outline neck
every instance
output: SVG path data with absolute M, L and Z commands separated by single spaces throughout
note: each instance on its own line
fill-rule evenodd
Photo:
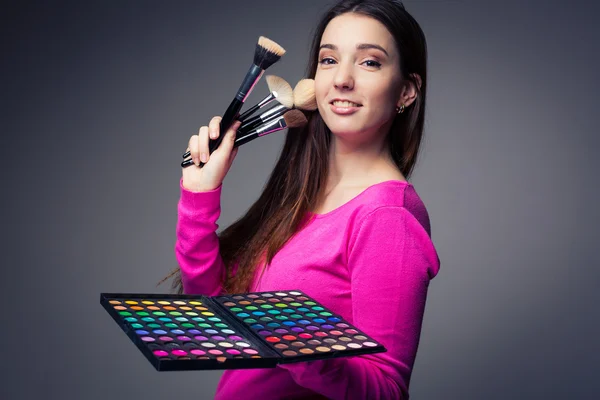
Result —
M 329 169 L 327 179 L 326 191 L 329 191 L 336 187 L 343 187 L 364 186 L 375 180 L 385 171 L 389 171 L 390 167 L 397 169 L 392 160 L 389 154 L 389 150 L 383 137 L 367 142 L 356 143 L 332 134 L 329 156 Z

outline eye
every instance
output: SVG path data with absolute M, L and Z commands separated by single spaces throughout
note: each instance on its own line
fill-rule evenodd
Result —
M 331 64 L 335 63 L 335 59 L 334 61 L 333 59 L 328 57 L 325 57 L 319 60 L 319 64 L 327 65 L 331 65 Z
M 362 63 L 366 64 L 369 67 L 373 67 L 377 68 L 381 67 L 381 63 L 378 62 L 374 60 L 367 60 Z

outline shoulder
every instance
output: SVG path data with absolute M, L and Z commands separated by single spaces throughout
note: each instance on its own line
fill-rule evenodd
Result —
M 405 212 L 417 221 L 429 236 L 431 233 L 429 215 L 423 202 L 412 184 L 406 181 L 394 180 L 389 180 L 369 186 L 356 199 L 351 218 L 353 222 L 354 229 L 359 228 L 366 220 L 375 219 L 383 214 L 395 214 L 400 218 L 406 218 Z
M 390 182 L 370 187 L 355 208 L 348 237 L 347 249 L 349 260 L 363 257 L 366 253 L 371 261 L 383 258 L 393 260 L 392 264 L 408 259 L 412 264 L 416 265 L 420 262 L 427 267 L 420 272 L 426 271 L 428 277 L 432 278 L 437 274 L 440 264 L 436 249 L 431 239 L 429 217 L 426 209 L 412 184 Z

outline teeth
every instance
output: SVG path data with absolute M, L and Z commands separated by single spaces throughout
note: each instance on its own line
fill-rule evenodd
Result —
M 334 101 L 333 104 L 338 107 L 356 107 L 360 106 L 358 104 L 347 101 Z

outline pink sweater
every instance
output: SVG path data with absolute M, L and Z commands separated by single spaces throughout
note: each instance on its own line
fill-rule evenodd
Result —
M 261 268 L 257 269 L 250 291 L 301 290 L 346 319 L 385 346 L 388 351 L 384 353 L 281 365 L 272 369 L 225 370 L 217 389 L 216 399 L 350 399 L 408 399 L 409 382 L 418 346 L 429 281 L 439 272 L 439 259 L 430 237 L 430 225 L 426 209 L 411 183 L 391 180 L 371 186 L 353 199 L 331 212 L 317 215 L 309 225 L 295 235 L 277 254 L 258 282 Z M 185 190 L 181 184 L 181 196 L 178 206 L 177 240 L 175 250 L 186 294 L 218 295 L 222 293 L 220 279 L 224 272 L 216 231 L 220 210 L 221 187 L 210 192 L 196 193 Z

